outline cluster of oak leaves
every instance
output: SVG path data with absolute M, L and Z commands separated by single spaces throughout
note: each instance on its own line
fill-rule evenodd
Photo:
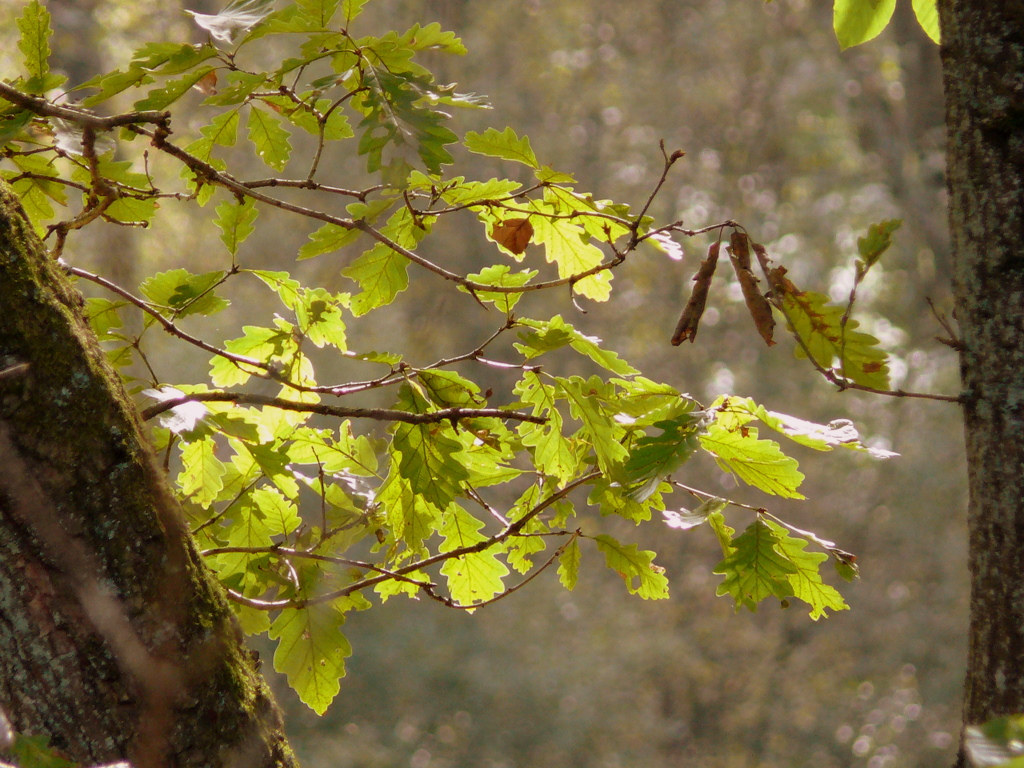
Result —
M 468 611 L 502 598 L 556 562 L 562 585 L 575 587 L 583 543 L 591 542 L 631 592 L 649 600 L 668 597 L 668 580 L 651 552 L 577 527 L 571 493 L 586 488 L 588 505 L 638 523 L 659 511 L 672 528 L 689 529 L 706 523 L 722 546 L 719 593 L 752 610 L 766 598 L 804 601 L 813 619 L 847 607 L 840 593 L 822 580 L 820 565 L 831 558 L 843 579 L 856 578 L 854 556 L 760 508 L 685 486 L 677 472 L 698 449 L 712 455 L 722 470 L 771 495 L 802 499 L 797 461 L 758 434 L 756 423 L 816 451 L 843 447 L 881 458 L 891 454 L 865 446 L 849 421 L 815 424 L 770 411 L 746 398 L 725 396 L 706 407 L 649 378 L 557 315 L 544 321 L 517 316 L 513 310 L 540 270 L 513 272 L 504 262 L 462 277 L 424 259 L 416 248 L 441 216 L 467 210 L 505 254 L 521 262 L 530 244 L 540 247 L 559 277 L 539 287 L 569 286 L 576 295 L 602 302 L 610 296 L 612 269 L 636 246 L 691 233 L 676 224 L 655 229 L 649 217 L 575 191 L 573 177 L 539 163 L 529 143 L 509 128 L 464 135 L 463 147 L 533 175 L 532 188 L 508 179 L 470 180 L 441 173 L 453 160 L 445 146 L 459 141 L 440 106 L 472 106 L 478 101 L 437 84 L 414 57 L 424 50 L 465 53 L 460 40 L 436 24 L 357 38 L 352 30 L 367 0 L 313 0 L 275 10 L 267 0 L 236 0 L 218 15 L 192 14 L 213 39 L 203 44 L 147 43 L 124 69 L 93 78 L 85 105 L 95 106 L 137 87 L 145 93 L 117 123 L 126 138 L 151 140 L 145 162 L 112 159 L 93 114 L 46 99 L 63 81 L 49 69 L 49 13 L 33 0 L 18 20 L 25 71 L 0 93 L 0 140 L 8 166 L 0 170 L 58 256 L 69 233 L 97 221 L 144 227 L 173 199 L 204 206 L 219 194 L 215 222 L 225 248 L 226 268 L 196 275 L 181 267 L 148 277 L 134 293 L 69 264 L 69 272 L 114 294 L 88 299 L 91 324 L 133 390 L 161 401 L 145 409 L 158 449 L 180 469 L 174 478 L 197 542 L 228 591 L 245 631 L 278 641 L 274 663 L 309 706 L 322 714 L 337 693 L 350 647 L 341 629 L 347 611 L 371 607 L 364 594 L 425 596 Z M 887 356 L 850 316 L 855 294 L 844 307 L 794 286 L 737 224 L 728 222 L 704 230 L 731 231 L 729 255 L 756 329 L 771 346 L 777 312 L 796 341 L 796 352 L 836 385 L 878 391 L 888 388 Z M 352 350 L 345 325 L 395 300 L 408 286 L 411 265 L 448 279 L 503 316 L 499 329 L 473 352 L 451 360 L 419 366 L 396 353 Z M 299 259 L 338 253 L 371 237 L 375 242 L 341 270 L 359 289 L 350 295 L 303 285 L 287 272 L 245 268 L 240 246 L 255 230 L 259 207 L 276 206 L 301 216 L 311 211 L 267 193 L 275 188 L 354 197 L 343 217 L 316 211 L 307 219 L 321 223 L 300 251 Z M 273 318 L 216 347 L 181 330 L 188 317 L 215 314 L 227 307 L 226 286 L 253 279 L 281 301 Z M 150 329 L 164 330 L 212 355 L 209 383 L 168 385 L 156 374 L 143 383 L 127 376 Z M 225 171 L 244 124 L 254 155 L 277 175 L 292 167 L 291 130 L 312 135 L 318 149 L 306 177 L 239 180 Z M 359 152 L 383 183 L 360 192 L 319 183 L 318 165 L 325 143 L 356 138 Z M 672 343 L 694 340 L 718 260 L 719 242 L 703 261 Z M 298 54 L 268 73 L 243 69 L 242 48 L 273 35 L 302 40 Z M 515 373 L 514 400 L 505 410 L 485 409 L 488 393 L 455 369 L 457 362 Z M 379 371 L 364 381 L 332 386 L 316 382 L 310 345 Z M 195 90 L 205 97 L 196 114 L 211 116 L 194 141 L 181 147 L 163 110 Z M 857 284 L 889 246 L 898 221 L 875 224 L 858 245 Z M 535 361 L 560 348 L 579 353 L 608 376 L 555 376 Z M 393 409 L 362 412 L 321 401 L 391 387 Z M 166 194 L 157 187 L 152 168 L 168 156 L 180 168 L 184 189 Z M 524 478 L 518 499 L 501 512 L 483 490 Z M 507 331 L 518 334 L 505 353 L 518 360 L 488 360 L 484 350 Z M 274 398 L 241 390 L 253 376 L 282 386 Z M 62 222 L 53 206 L 68 207 L 68 190 L 82 192 L 82 209 Z M 357 418 L 389 424 L 384 440 L 352 427 Z M 695 509 L 667 509 L 663 497 L 676 490 L 693 498 Z M 332 73 L 300 87 L 306 68 L 328 63 Z M 142 333 L 125 331 L 123 311 L 143 313 Z M 727 523 L 726 510 L 754 519 L 739 533 Z M 752 271 L 752 249 L 770 288 L 764 296 Z M 331 429 L 311 425 L 314 413 L 342 420 Z M 560 544 L 542 564 L 533 563 L 551 540 Z M 299 514 L 310 492 L 320 509 Z M 509 587 L 510 567 L 525 579 Z M 458 502 L 483 510 L 478 518 Z

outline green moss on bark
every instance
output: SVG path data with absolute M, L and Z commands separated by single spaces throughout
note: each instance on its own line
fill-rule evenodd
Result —
M 196 551 L 178 506 L 146 443 L 137 413 L 84 318 L 79 295 L 44 250 L 9 187 L 0 185 L 0 368 L 25 363 L 24 372 L 0 379 L 0 435 L 13 461 L 0 474 L 0 643 L 0 703 L 20 731 L 50 734 L 54 744 L 85 764 L 130 759 L 139 765 L 219 766 L 234 763 L 256 766 L 294 765 L 276 705 L 246 650 L 225 596 Z

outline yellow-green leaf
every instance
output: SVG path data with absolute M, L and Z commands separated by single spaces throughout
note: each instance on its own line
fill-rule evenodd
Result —
M 49 71 L 48 59 L 50 54 L 49 39 L 52 33 L 50 26 L 50 15 L 46 7 L 37 1 L 33 0 L 25 6 L 22 14 L 16 21 L 21 34 L 17 44 L 24 57 L 25 68 L 32 78 L 41 81 Z
M 515 161 L 536 169 L 541 168 L 530 144 L 528 137 L 518 137 L 511 127 L 507 127 L 502 133 L 491 127 L 482 134 L 470 131 L 465 135 L 464 142 L 465 146 L 472 152 L 492 157 Z
M 452 598 L 460 605 L 469 605 L 488 600 L 504 590 L 503 579 L 509 572 L 508 568 L 499 561 L 492 549 L 467 554 L 447 560 L 440 570 L 447 579 L 448 588 Z M 444 539 L 438 550 L 448 552 L 484 541 L 486 537 L 479 532 L 483 524 L 456 504 L 452 504 L 445 510 L 441 532 Z
M 762 520 L 757 520 L 731 542 L 731 552 L 714 568 L 714 573 L 725 575 L 725 580 L 718 586 L 717 595 L 732 595 L 737 612 L 742 605 L 754 612 L 762 600 L 771 596 L 784 599 L 795 594 L 789 577 L 799 570 L 789 559 L 778 552 L 775 545 L 780 541 L 773 531 Z
M 272 624 L 270 630 L 270 639 L 279 641 L 274 657 L 274 670 L 286 675 L 289 683 L 304 703 L 319 715 L 323 714 L 340 690 L 340 680 L 345 674 L 345 658 L 351 655 L 351 646 L 341 630 L 345 620 L 344 613 L 330 602 L 310 605 L 300 608 L 284 608 Z
M 287 163 L 291 152 L 290 135 L 288 131 L 283 128 L 279 120 L 266 111 L 251 106 L 248 119 L 248 136 L 254 147 L 258 156 L 270 167 L 279 171 L 283 170 Z
M 765 492 L 787 498 L 802 499 L 803 495 L 797 491 L 805 476 L 797 469 L 798 464 L 796 460 L 783 454 L 778 444 L 773 441 L 759 439 L 757 427 L 741 427 L 733 431 L 725 428 L 720 423 L 712 423 L 699 438 L 702 448 L 713 455 L 721 468 L 734 474 L 745 482 Z
M 823 582 L 820 573 L 820 565 L 830 557 L 824 553 L 803 551 L 808 544 L 806 540 L 792 537 L 786 529 L 768 519 L 765 523 L 777 537 L 776 551 L 789 560 L 795 570 L 787 576 L 793 591 L 793 596 L 808 604 L 811 608 L 809 614 L 813 620 L 828 615 L 825 610 L 845 610 L 849 607 L 838 591 Z
M 181 492 L 203 507 L 207 507 L 217 496 L 223 486 L 224 465 L 215 455 L 216 445 L 211 437 L 184 444 L 181 453 L 182 467 L 177 479 Z
M 600 535 L 595 538 L 598 549 L 604 553 L 607 566 L 618 573 L 623 579 L 630 594 L 638 594 L 645 599 L 667 599 L 669 595 L 667 578 L 660 567 L 653 564 L 655 553 L 651 551 L 640 551 L 636 544 L 624 545 L 608 535 Z
M 873 39 L 888 25 L 894 10 L 896 0 L 834 0 L 834 29 L 842 49 L 846 49 Z
M 936 4 L 936 0 L 913 0 L 912 6 L 918 21 L 922 28 L 932 41 L 938 44 L 941 42 L 939 19 Z

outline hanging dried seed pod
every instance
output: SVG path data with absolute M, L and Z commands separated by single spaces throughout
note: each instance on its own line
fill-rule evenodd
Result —
M 691 294 L 680 318 L 671 341 L 674 346 L 678 346 L 685 340 L 694 341 L 700 320 L 704 311 L 709 288 L 716 268 L 721 243 L 715 242 L 709 248 L 707 258 L 701 262 L 699 269 L 693 278 L 694 284 Z
M 741 287 L 745 302 L 749 312 L 759 333 L 769 347 L 774 345 L 773 334 L 775 323 L 770 305 L 758 288 L 758 280 L 751 270 L 750 250 L 747 235 L 735 230 L 731 235 L 729 248 L 734 269 Z

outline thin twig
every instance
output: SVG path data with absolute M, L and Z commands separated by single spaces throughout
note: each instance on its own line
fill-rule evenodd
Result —
M 361 418 L 415 424 L 424 424 L 473 418 L 495 418 L 545 424 L 546 418 L 516 411 L 493 408 L 474 408 L 452 407 L 424 413 L 415 413 L 392 409 L 348 407 L 317 403 L 304 403 L 282 398 L 249 393 L 222 392 L 198 392 L 162 401 L 141 411 L 142 419 L 149 419 L 188 402 L 228 402 L 244 405 L 254 405 L 341 418 Z
M 395 580 L 413 584 L 421 588 L 434 586 L 428 582 L 423 582 L 368 562 L 324 555 L 282 546 L 273 545 L 268 547 L 219 547 L 201 551 L 202 556 L 210 556 L 224 554 L 249 554 L 260 555 L 265 554 L 278 555 L 359 568 L 379 573 Z
M 513 593 L 524 587 L 546 570 L 552 565 L 575 539 L 583 534 L 578 530 L 572 534 L 572 538 L 556 550 L 550 558 L 522 581 L 489 599 L 469 604 L 460 604 L 449 598 L 437 594 L 432 587 L 428 587 L 423 590 L 429 597 L 451 608 L 470 611 L 492 604 L 507 597 Z
M 518 520 L 512 523 L 499 533 L 478 543 L 431 556 L 393 571 L 399 575 L 404 575 L 447 560 L 483 551 L 492 547 L 519 533 L 529 521 L 582 485 L 600 476 L 600 470 L 593 470 L 568 484 L 563 488 L 551 494 Z M 342 589 L 307 599 L 304 604 L 308 605 L 329 602 L 386 581 L 392 577 L 380 575 L 359 581 Z M 263 610 L 274 610 L 294 605 L 294 601 L 259 601 L 239 595 L 244 600 L 243 604 Z M 231 595 L 231 599 L 236 599 L 235 595 Z
M 282 379 L 269 364 L 221 349 L 183 331 L 153 308 L 145 301 L 135 296 L 120 286 L 100 276 L 77 267 L 65 266 L 68 273 L 93 282 L 120 296 L 152 317 L 163 327 L 166 332 L 212 354 L 225 358 L 238 365 L 247 365 L 263 371 L 266 376 L 278 380 Z

